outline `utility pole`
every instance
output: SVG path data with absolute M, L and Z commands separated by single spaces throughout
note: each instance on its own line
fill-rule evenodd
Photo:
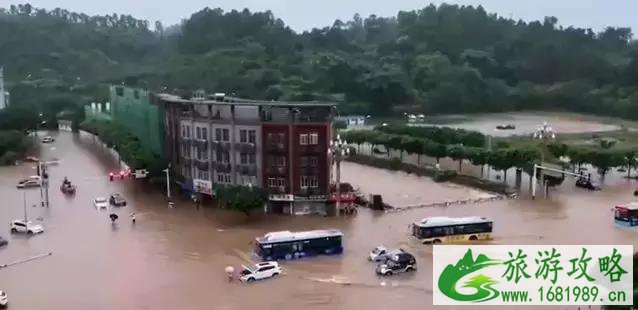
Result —
M 166 176 L 166 195 L 168 200 L 170 201 L 171 197 L 170 186 L 170 163 L 169 165 L 166 169 L 162 170 L 165 172 Z
M 38 176 L 40 176 L 40 199 L 41 205 L 43 208 L 44 204 L 44 187 L 43 189 L 44 183 L 43 172 L 42 163 L 39 159 L 38 161 L 37 172 Z
M 26 200 L 26 192 L 23 191 L 23 201 L 24 217 L 25 225 L 27 225 L 28 219 L 27 213 Z

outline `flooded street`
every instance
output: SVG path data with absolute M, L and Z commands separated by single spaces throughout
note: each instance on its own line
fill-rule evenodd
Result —
M 123 309 L 336 309 L 432 309 L 431 246 L 419 244 L 409 238 L 408 225 L 417 219 L 437 215 L 457 216 L 478 215 L 494 218 L 494 244 L 638 244 L 638 231 L 617 228 L 614 224 L 611 209 L 614 204 L 633 201 L 633 190 L 638 184 L 624 180 L 615 182 L 600 192 L 577 191 L 567 184 L 552 193 L 552 199 L 499 201 L 476 205 L 421 209 L 385 215 L 362 208 L 356 217 L 344 218 L 265 216 L 247 218 L 243 215 L 208 209 L 197 210 L 189 201 L 180 201 L 174 209 L 167 208 L 162 193 L 127 181 L 108 181 L 108 172 L 118 168 L 118 163 L 88 135 L 76 136 L 60 132 L 55 143 L 44 146 L 42 158 L 58 157 L 62 163 L 51 168 L 50 208 L 28 207 L 29 219 L 44 225 L 45 233 L 34 236 L 10 235 L 8 227 L 0 230 L 0 235 L 9 240 L 9 246 L 0 249 L 0 265 L 48 252 L 54 255 L 0 270 L 0 288 L 9 294 L 12 309 Z M 249 285 L 228 283 L 223 272 L 225 266 L 245 264 L 250 262 L 254 238 L 269 231 L 322 229 L 337 228 L 344 232 L 345 253 L 341 256 L 312 258 L 283 264 L 286 276 Z M 427 202 L 461 198 L 482 193 L 464 187 L 434 183 L 426 179 L 346 163 L 343 169 L 344 179 L 367 191 L 383 191 L 386 202 Z M 374 273 L 374 265 L 365 260 L 369 251 L 379 244 L 407 249 L 416 255 L 419 267 L 417 273 L 379 279 Z M 0 168 L 0 193 L 4 200 L 0 213 L 0 224 L 23 216 L 22 192 L 15 189 L 16 180 L 35 173 L 31 163 L 21 166 Z M 107 211 L 97 211 L 91 201 L 97 196 L 107 197 L 111 192 L 119 192 L 128 200 L 129 206 L 114 211 L 121 217 L 117 225 L 111 225 Z M 65 198 L 57 188 L 65 176 L 79 186 L 75 198 Z M 40 197 L 39 190 L 26 190 L 28 205 L 38 204 Z M 129 212 L 137 212 L 137 222 L 134 226 L 128 218 Z

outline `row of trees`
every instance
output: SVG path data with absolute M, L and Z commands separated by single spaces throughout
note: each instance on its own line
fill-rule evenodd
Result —
M 484 147 L 486 144 L 486 136 L 480 132 L 461 129 L 457 129 L 448 127 L 426 126 L 407 126 L 392 125 L 388 126 L 377 126 L 374 130 L 390 134 L 404 135 L 412 137 L 421 137 L 442 144 L 460 144 L 465 146 L 480 147 Z
M 638 150 L 607 147 L 587 147 L 571 146 L 561 143 L 554 143 L 547 146 L 550 153 L 557 158 L 563 158 L 562 164 L 565 166 L 570 166 L 579 171 L 582 165 L 589 164 L 597 168 L 599 174 L 603 177 L 614 167 L 626 167 L 628 178 L 631 174 L 631 170 L 638 167 Z
M 632 169 L 638 169 L 638 150 L 599 146 L 593 147 L 572 146 L 562 143 L 543 144 L 531 141 L 525 146 L 520 147 L 504 146 L 498 146 L 491 150 L 483 147 L 466 146 L 461 144 L 435 141 L 425 134 L 420 137 L 412 135 L 392 134 L 376 130 L 352 130 L 341 133 L 342 138 L 357 146 L 360 153 L 360 146 L 365 143 L 369 144 L 374 150 L 376 146 L 383 146 L 390 157 L 390 150 L 396 150 L 400 152 L 399 156 L 402 161 L 404 153 L 417 155 L 417 164 L 420 164 L 421 155 L 435 158 L 437 162 L 446 157 L 459 162 L 459 172 L 461 171 L 463 162 L 468 161 L 474 165 L 481 166 L 481 175 L 483 175 L 483 165 L 488 165 L 497 170 L 501 170 L 505 172 L 512 167 L 518 167 L 530 172 L 534 163 L 541 163 L 541 154 L 546 148 L 549 157 L 544 158 L 545 161 L 550 161 L 562 164 L 565 169 L 572 168 L 576 171 L 580 171 L 581 166 L 588 164 L 596 168 L 602 178 L 614 167 L 624 167 L 630 177 Z M 449 141 L 458 141 L 458 137 L 451 134 Z M 459 135 L 463 136 L 466 132 L 458 131 Z
M 80 125 L 81 128 L 98 136 L 103 143 L 117 151 L 123 161 L 133 168 L 138 169 L 147 169 L 153 175 L 159 175 L 165 167 L 165 164 L 160 156 L 151 152 L 143 147 L 139 139 L 124 128 L 110 121 L 87 120 Z
M 231 185 L 227 186 L 220 186 L 215 189 L 216 198 L 220 205 L 222 207 L 241 212 L 247 215 L 250 215 L 251 211 L 263 208 L 268 199 L 268 194 L 264 189 L 257 187 L 251 187 Z
M 480 147 L 465 146 L 460 144 L 448 144 L 436 142 L 427 138 L 418 138 L 405 135 L 391 134 L 373 130 L 352 130 L 341 133 L 343 139 L 357 145 L 359 151 L 362 144 L 366 143 L 370 144 L 373 150 L 377 146 L 383 146 L 386 150 L 389 157 L 390 155 L 390 150 L 396 150 L 400 152 L 400 157 L 401 161 L 404 153 L 413 154 L 417 154 L 417 164 L 420 164 L 420 158 L 423 155 L 436 159 L 437 163 L 443 158 L 450 158 L 459 162 L 459 171 L 461 171 L 463 162 L 467 160 L 474 165 L 481 166 L 481 173 L 483 176 L 483 169 L 486 164 L 495 169 L 504 171 L 506 176 L 509 169 L 515 167 L 528 168 L 540 159 L 540 153 L 537 149 L 532 147 L 526 148 L 506 148 L 491 150 Z

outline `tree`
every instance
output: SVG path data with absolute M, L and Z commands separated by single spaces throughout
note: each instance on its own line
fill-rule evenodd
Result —
M 516 165 L 516 157 L 513 150 L 509 149 L 504 149 L 492 152 L 491 152 L 488 158 L 488 164 L 497 170 L 502 170 L 504 174 L 503 180 L 504 184 L 507 180 L 507 170 L 508 170 Z
M 463 159 L 467 157 L 466 150 L 462 145 L 454 145 L 450 147 L 449 147 L 447 151 L 449 157 L 453 159 L 454 160 L 458 160 L 459 162 L 459 167 L 458 172 L 461 172 Z
M 226 208 L 244 213 L 248 216 L 253 211 L 264 207 L 268 199 L 268 193 L 259 187 L 249 187 L 233 185 L 220 187 L 215 189 L 216 196 L 220 204 Z
M 468 156 L 469 159 L 473 165 L 477 165 L 481 167 L 481 178 L 483 178 L 484 174 L 484 170 L 485 164 L 489 163 L 488 162 L 488 158 L 491 156 L 491 152 L 487 150 L 478 148 L 472 148 L 474 149 L 469 149 Z
M 401 144 L 401 149 L 406 151 L 409 154 L 417 154 L 417 165 L 420 165 L 420 158 L 423 148 L 423 144 L 424 146 L 423 140 L 417 138 L 407 137 L 403 137 Z
M 622 163 L 627 169 L 627 178 L 631 178 L 631 170 L 632 168 L 637 166 L 638 165 L 638 161 L 636 157 L 638 152 L 634 151 L 626 151 L 622 157 Z

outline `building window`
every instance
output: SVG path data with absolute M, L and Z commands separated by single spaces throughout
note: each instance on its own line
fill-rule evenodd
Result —
M 240 162 L 242 165 L 255 164 L 256 162 L 256 154 L 252 153 L 240 153 Z
M 217 162 L 228 163 L 230 162 L 230 155 L 229 151 L 225 151 L 218 149 L 216 151 L 216 160 Z
M 301 157 L 301 167 L 307 167 L 308 165 L 309 160 L 308 159 L 310 158 L 303 156 L 305 157 Z
M 186 144 L 182 144 L 182 152 L 183 156 L 188 157 L 190 157 L 191 153 L 191 148 L 190 146 Z
M 301 157 L 301 167 L 317 167 L 318 165 L 318 158 L 315 156 L 307 156 L 309 157 L 303 156 L 305 157 Z
M 186 130 L 184 125 L 181 125 L 181 137 L 186 137 Z
M 310 134 L 310 136 L 309 143 L 307 144 L 313 145 L 317 145 L 318 143 L 318 135 L 317 133 L 314 133 Z
M 277 179 L 275 178 L 268 178 L 268 187 L 273 188 L 277 187 Z
M 280 187 L 284 187 L 286 186 L 286 182 L 284 178 L 277 178 L 277 186 Z
M 203 180 L 209 180 L 209 174 L 208 170 L 203 170 L 197 169 L 197 178 Z
M 313 156 L 309 157 L 309 163 L 310 167 L 317 167 L 318 165 L 318 157 L 316 156 Z
M 308 145 L 309 143 L 308 135 L 306 134 L 300 134 L 300 145 Z
M 317 176 L 301 176 L 301 188 L 317 188 L 318 186 L 318 180 Z
M 186 129 L 186 137 L 189 138 L 191 137 L 191 127 L 187 125 L 186 127 L 185 125 Z
M 282 156 L 276 156 L 274 160 L 274 166 L 279 167 L 286 167 L 286 157 Z
M 217 182 L 220 183 L 231 183 L 231 178 L 230 174 L 219 173 L 218 175 L 217 173 Z
M 279 143 L 284 143 L 285 141 L 285 134 L 283 133 L 278 133 L 277 136 L 278 138 L 276 142 Z
M 248 140 L 247 135 L 247 130 L 240 130 L 240 143 L 247 143 Z
M 118 96 L 123 96 L 124 94 L 124 88 L 122 87 L 116 87 L 115 89 L 117 97 Z
M 223 141 L 227 141 L 226 142 L 230 141 L 229 133 L 229 129 L 225 129 L 225 127 L 222 131 L 223 135 Z
M 199 148 L 197 148 L 197 159 L 200 160 L 208 160 L 208 152 L 207 150 L 203 150 Z
M 204 140 L 208 140 L 208 135 L 207 128 L 203 127 L 201 129 L 201 139 Z
M 221 128 L 216 128 L 215 131 L 215 141 L 221 141 L 222 139 L 222 133 Z
M 202 139 L 201 136 L 201 129 L 200 127 L 196 127 L 196 138 L 198 139 Z
M 249 130 L 248 133 L 248 142 L 254 144 L 256 144 L 256 131 L 254 130 Z

